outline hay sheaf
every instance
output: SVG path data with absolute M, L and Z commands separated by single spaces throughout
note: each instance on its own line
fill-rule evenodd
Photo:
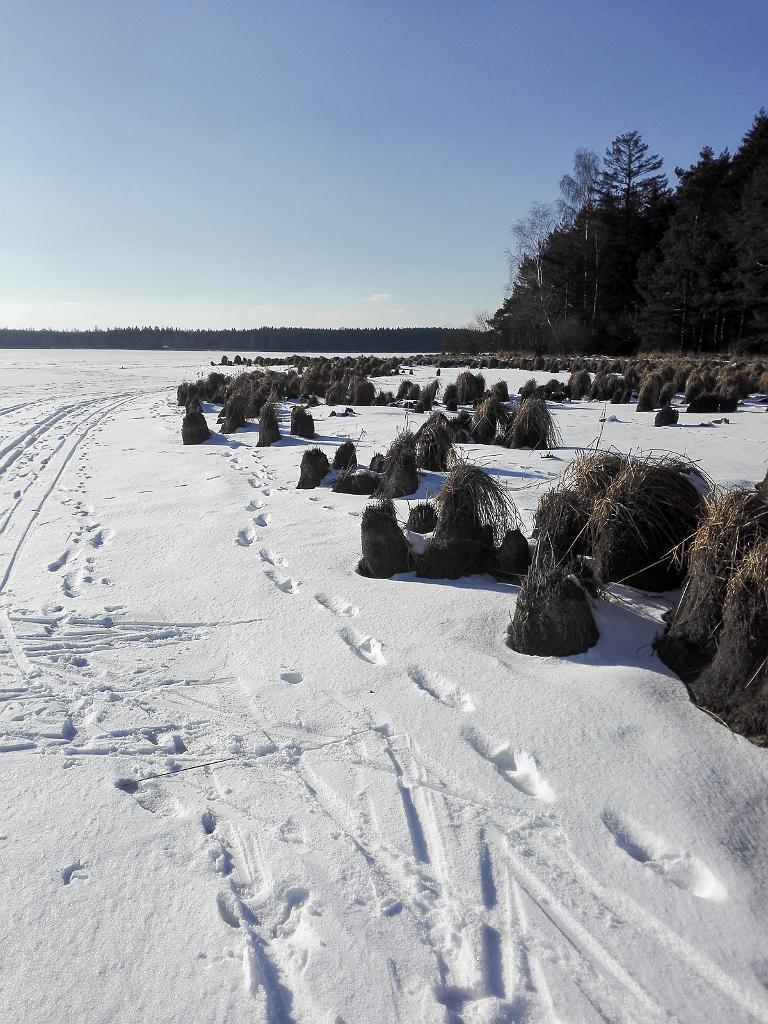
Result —
M 280 435 L 277 406 L 272 402 L 268 402 L 262 408 L 259 420 L 259 439 L 257 443 L 257 447 L 265 447 L 270 446 L 280 439 Z
M 470 370 L 466 370 L 458 375 L 455 384 L 456 390 L 455 395 L 458 404 L 472 404 L 481 400 L 485 391 L 485 378 L 480 374 L 473 374 Z M 445 397 L 446 403 L 448 399 L 448 389 L 446 389 Z
M 210 432 L 207 423 L 198 403 L 196 407 L 191 407 L 184 417 L 182 424 L 182 441 L 183 445 L 200 444 L 207 440 L 210 436 Z
M 594 620 L 588 595 L 580 581 L 562 566 L 551 567 L 544 559 L 534 564 L 524 580 L 516 602 L 514 615 L 508 629 L 507 645 L 519 653 L 541 657 L 552 656 L 563 657 L 584 652 L 594 645 L 600 637 Z
M 537 539 L 537 550 L 551 559 L 552 564 L 566 562 L 576 556 L 587 555 L 591 552 L 588 529 L 591 507 L 573 488 L 561 486 L 542 495 L 534 515 L 534 534 Z
M 418 488 L 418 478 L 416 454 L 417 441 L 412 431 L 404 430 L 395 438 L 384 457 L 383 464 L 383 473 L 378 493 L 383 497 L 393 498 L 406 496 L 415 492 Z
M 494 571 L 497 553 L 509 531 L 519 527 L 519 517 L 512 500 L 494 478 L 478 467 L 462 463 L 454 466 L 448 474 L 436 500 L 437 516 L 430 544 L 425 553 L 417 558 L 417 574 L 423 577 L 455 579 L 463 576 Z M 505 551 L 501 562 L 508 555 L 511 551 Z
M 562 439 L 545 401 L 541 397 L 534 396 L 525 399 L 515 411 L 510 424 L 504 434 L 503 442 L 507 447 L 516 448 L 547 449 L 558 448 L 562 443 Z
M 431 533 L 435 528 L 437 520 L 437 515 L 435 507 L 431 502 L 418 502 L 410 508 L 406 526 L 408 530 L 416 533 L 423 534 Z
M 435 533 L 438 538 L 454 537 L 472 539 L 486 526 L 491 528 L 494 546 L 500 544 L 508 529 L 521 527 L 520 518 L 512 499 L 495 478 L 477 466 L 461 463 L 450 470 L 437 497 L 437 520 Z
M 589 525 L 595 574 L 603 582 L 617 582 L 654 592 L 661 592 L 678 587 L 685 574 L 688 548 L 699 523 L 702 510 L 702 494 L 698 487 L 693 484 L 684 470 L 696 468 L 677 460 L 629 460 L 602 495 L 595 502 Z
M 305 439 L 314 439 L 315 435 L 315 430 L 313 417 L 305 407 L 298 405 L 292 408 L 291 414 L 290 433 L 295 436 L 301 437 Z
M 454 452 L 452 436 L 445 416 L 441 413 L 435 413 L 420 427 L 415 436 L 415 450 L 416 464 L 418 468 L 435 471 L 445 471 L 448 467 Z
M 362 559 L 358 566 L 358 572 L 363 575 L 375 578 L 389 578 L 394 575 L 408 570 L 410 557 L 410 550 L 398 523 L 395 507 L 391 499 L 383 499 L 367 505 L 361 517 L 361 533 Z
M 496 394 L 491 394 L 476 406 L 472 420 L 471 434 L 474 441 L 484 444 L 492 444 L 496 439 L 497 431 L 504 428 L 510 420 L 510 413 Z
M 323 479 L 330 469 L 329 459 L 319 447 L 306 449 L 302 457 L 300 467 L 300 478 L 297 485 L 297 489 L 311 489 L 319 486 Z
M 698 704 L 714 712 L 736 731 L 764 743 L 768 737 L 768 539 L 763 539 L 748 552 L 731 578 L 726 591 L 717 650 L 712 661 L 690 686 Z
M 723 609 L 728 585 L 746 556 L 757 546 L 768 539 L 768 503 L 752 491 L 734 490 L 711 495 L 706 499 L 703 517 L 689 550 L 688 561 L 688 578 L 665 634 L 657 640 L 655 646 L 662 660 L 688 682 L 714 655 L 723 619 Z
M 336 449 L 333 461 L 333 468 L 339 470 L 344 470 L 357 465 L 357 461 L 356 450 L 353 442 L 349 438 Z

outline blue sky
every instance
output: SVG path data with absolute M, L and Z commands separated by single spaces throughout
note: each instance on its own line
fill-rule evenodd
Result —
M 768 3 L 764 0 L 623 3 L 598 0 L 540 2 L 308 0 L 133 0 L 7 1 L 0 8 L 0 326 L 104 327 L 117 324 L 169 324 L 190 327 L 235 327 L 274 324 L 317 326 L 462 325 L 479 309 L 496 310 L 506 288 L 509 227 L 535 200 L 552 200 L 577 148 L 584 145 L 600 153 L 619 132 L 638 128 L 669 171 L 694 161 L 702 145 L 735 149 L 758 109 L 768 103 Z

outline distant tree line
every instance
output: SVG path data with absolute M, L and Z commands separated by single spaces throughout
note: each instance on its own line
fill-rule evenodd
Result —
M 454 339 L 464 335 L 464 330 L 433 327 L 374 328 L 335 328 L 263 327 L 251 329 L 211 330 L 190 330 L 154 326 L 84 330 L 26 329 L 0 329 L 0 348 L 66 348 L 156 350 L 214 350 L 234 354 L 241 352 L 333 352 L 431 352 L 455 347 Z
M 762 109 L 733 156 L 704 147 L 697 162 L 686 170 L 676 168 L 677 185 L 672 191 L 662 170 L 662 159 L 653 153 L 636 130 L 615 138 L 601 161 L 592 150 L 578 150 L 572 172 L 560 179 L 561 197 L 555 204 L 537 203 L 512 229 L 514 244 L 510 251 L 511 287 L 503 305 L 487 322 L 491 332 L 485 347 L 538 351 L 628 353 L 638 348 L 720 352 L 730 347 L 754 351 L 765 349 L 768 336 L 768 114 Z

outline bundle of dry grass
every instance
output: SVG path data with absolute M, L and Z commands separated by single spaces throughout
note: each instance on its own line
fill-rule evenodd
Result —
M 563 474 L 563 483 L 575 492 L 578 497 L 586 506 L 590 515 L 596 499 L 603 495 L 605 491 L 630 461 L 628 457 L 614 450 L 610 450 L 603 452 L 582 451 L 578 453 Z
M 299 481 L 296 489 L 311 489 L 319 486 L 325 475 L 329 472 L 330 466 L 328 458 L 322 450 L 316 447 L 305 450 L 301 460 Z
M 629 460 L 594 506 L 589 525 L 595 575 L 604 582 L 617 582 L 654 592 L 661 592 L 678 587 L 685 573 L 688 547 L 699 523 L 702 503 L 701 491 L 688 479 L 685 471 L 694 472 L 696 468 L 679 460 Z
M 329 386 L 326 390 L 325 397 L 326 405 L 346 405 L 349 400 L 348 388 L 343 381 L 337 381 Z
M 246 403 L 247 397 L 245 393 L 241 391 L 237 391 L 228 396 L 222 411 L 222 433 L 231 433 L 240 427 L 244 426 L 246 421 Z
M 333 461 L 333 468 L 337 470 L 344 470 L 357 465 L 357 458 L 354 444 L 349 438 L 339 446 L 336 450 Z
M 531 561 L 529 544 L 519 527 L 507 531 L 501 543 L 494 551 L 491 571 L 499 579 L 510 582 L 518 582 L 528 571 Z
M 518 595 L 513 618 L 508 628 L 507 645 L 517 652 L 529 655 L 563 657 L 584 652 L 594 645 L 599 638 L 588 595 L 580 581 L 563 566 L 552 566 L 547 558 L 536 559 L 529 570 Z
M 342 471 L 333 483 L 331 488 L 334 492 L 358 495 L 372 495 L 380 483 L 380 475 L 367 469 L 352 466 L 348 469 Z
M 768 539 L 768 504 L 758 495 L 750 491 L 735 490 L 708 496 L 701 522 L 690 548 L 688 559 L 688 579 L 664 634 L 656 640 L 655 646 L 662 660 L 687 682 L 693 679 L 714 655 L 717 645 L 727 588 L 742 561 L 756 547 Z
M 456 396 L 458 404 L 472 404 L 482 399 L 485 391 L 485 378 L 480 374 L 473 374 L 470 370 L 466 370 L 457 377 L 455 384 L 456 388 Z
M 721 398 L 718 394 L 711 392 L 701 392 L 690 400 L 687 411 L 691 413 L 699 414 L 716 413 L 720 411 Z
M 756 492 L 761 495 L 764 499 L 768 500 L 768 471 L 767 469 L 765 477 L 762 482 L 758 483 L 755 488 Z
M 260 415 L 261 409 L 268 400 L 271 392 L 269 387 L 265 384 L 259 386 L 255 384 L 244 391 L 244 396 L 246 404 L 246 416 L 250 418 L 254 418 Z
M 402 497 L 414 493 L 418 488 L 418 477 L 416 457 L 416 438 L 412 432 L 407 430 L 401 432 L 392 443 L 384 457 L 383 476 L 379 486 L 378 493 L 383 497 L 391 498 Z
M 188 406 L 182 424 L 182 443 L 185 445 L 200 444 L 208 439 L 211 434 L 198 400 Z
M 295 436 L 301 437 L 305 439 L 313 439 L 315 435 L 314 421 L 312 416 L 305 407 L 299 405 L 293 407 L 291 413 L 290 433 Z
M 571 399 L 576 400 L 584 398 L 589 392 L 591 385 L 591 376 L 588 370 L 584 369 L 577 369 L 570 375 L 567 386 Z
M 638 396 L 636 412 L 649 412 L 654 410 L 659 404 L 661 389 L 658 378 L 653 375 L 648 377 L 642 382 Z
M 362 575 L 375 578 L 389 578 L 394 575 L 408 570 L 410 553 L 408 545 L 398 523 L 394 504 L 390 499 L 386 498 L 366 506 L 361 517 L 361 530 L 362 558 L 358 565 L 357 571 Z
M 493 544 L 500 544 L 508 529 L 520 526 L 519 515 L 511 498 L 496 479 L 479 467 L 465 463 L 458 463 L 447 475 L 437 499 L 438 514 L 435 534 L 442 538 L 463 538 L 470 540 L 478 536 L 484 527 L 490 527 Z
M 262 408 L 259 420 L 259 439 L 257 443 L 257 447 L 265 447 L 270 446 L 281 438 L 278 419 L 278 409 L 276 403 L 268 402 Z
M 432 532 L 436 526 L 437 518 L 435 507 L 431 502 L 419 502 L 411 507 L 410 509 L 406 526 L 409 531 L 421 534 L 427 534 Z
M 456 411 L 458 406 L 458 390 L 455 384 L 448 384 L 445 388 L 443 394 L 443 401 L 445 406 L 448 411 Z
M 668 404 L 664 404 L 657 413 L 654 419 L 654 427 L 660 427 L 674 425 L 678 423 L 679 419 L 679 414 L 678 410 L 673 408 Z
M 720 633 L 716 652 L 712 661 L 690 686 L 698 704 L 714 712 L 733 729 L 762 743 L 768 741 L 768 539 L 764 539 L 748 552 L 729 581 L 725 596 Z
M 507 447 L 514 448 L 549 449 L 559 447 L 563 441 L 545 401 L 538 397 L 531 397 L 524 400 L 514 413 L 512 420 L 503 436 L 503 442 Z
M 410 382 L 406 379 L 401 381 L 394 399 L 398 401 L 407 399 L 410 388 Z
M 547 557 L 553 565 L 570 562 L 573 558 L 590 553 L 588 524 L 591 510 L 590 505 L 572 488 L 561 486 L 546 493 L 540 498 L 534 517 L 534 534 L 537 538 L 537 551 L 541 557 Z
M 448 467 L 454 451 L 451 433 L 444 415 L 440 413 L 434 413 L 427 422 L 420 427 L 415 436 L 416 444 L 416 463 L 418 468 L 435 471 L 445 471 Z
M 431 393 L 425 390 L 421 394 L 416 403 L 414 409 L 416 413 L 422 413 L 431 412 L 433 405 L 433 401 Z
M 496 395 L 491 394 L 475 407 L 472 423 L 471 432 L 472 439 L 481 444 L 490 444 L 495 443 L 497 432 L 508 424 L 510 417 L 509 412 Z
M 454 579 L 471 574 L 493 571 L 496 548 L 501 545 L 508 531 L 520 526 L 518 513 L 511 499 L 495 479 L 479 467 L 461 463 L 451 469 L 437 498 L 437 518 L 430 545 L 426 553 L 417 559 L 417 573 L 422 577 Z
M 375 387 L 371 381 L 365 378 L 358 377 L 353 380 L 350 387 L 351 403 L 355 406 L 370 406 L 374 404 L 376 395 L 376 391 Z

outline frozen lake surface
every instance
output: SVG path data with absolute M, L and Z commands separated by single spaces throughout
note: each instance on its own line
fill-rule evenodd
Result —
M 8 1022 L 269 1022 L 273 1024 L 486 1024 L 768 1022 L 768 753 L 729 732 L 689 702 L 684 685 L 656 659 L 650 644 L 674 595 L 649 597 L 620 586 L 595 607 L 601 639 L 588 653 L 566 659 L 530 659 L 505 647 L 505 634 L 518 589 L 482 575 L 455 581 L 359 577 L 361 497 L 295 488 L 305 445 L 319 444 L 329 455 L 350 436 L 364 465 L 405 426 L 404 410 L 376 406 L 339 420 L 316 408 L 316 442 L 290 438 L 284 405 L 281 443 L 258 450 L 256 424 L 197 447 L 182 447 L 175 385 L 208 372 L 221 353 L 5 350 L 0 352 L 0 758 L 4 792 L 0 850 L 3 880 L 1 1018 Z M 678 427 L 659 429 L 632 408 L 590 402 L 552 408 L 565 445 L 546 460 L 537 452 L 465 444 L 464 453 L 506 483 L 529 531 L 534 509 L 579 448 L 595 442 L 624 451 L 674 450 L 695 460 L 719 483 L 752 485 L 765 475 L 768 446 L 766 406 L 750 403 L 719 426 L 682 412 Z M 514 392 L 532 375 L 524 371 L 486 370 L 486 381 L 506 380 Z M 439 490 L 441 473 L 423 473 L 419 495 Z M 433 380 L 432 368 L 416 368 L 415 382 Z

